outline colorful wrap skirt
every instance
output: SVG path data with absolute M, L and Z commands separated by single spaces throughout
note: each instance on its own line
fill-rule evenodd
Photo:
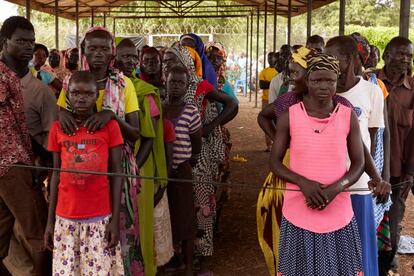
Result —
M 280 230 L 282 215 L 283 198 L 285 185 L 285 181 L 282 180 L 270 173 L 267 177 L 260 193 L 258 197 L 256 219 L 257 217 L 257 230 L 259 243 L 265 258 L 265 261 L 269 271 L 269 274 L 273 276 L 276 275 L 279 257 L 279 246 Z M 289 166 L 289 151 L 288 150 L 282 163 L 286 166 Z

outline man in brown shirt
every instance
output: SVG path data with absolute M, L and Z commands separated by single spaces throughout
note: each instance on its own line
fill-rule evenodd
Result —
M 0 185 L 0 263 L 7 256 L 13 228 L 16 221 L 21 227 L 21 234 L 31 251 L 31 258 L 34 268 L 34 275 L 42 276 L 51 274 L 49 268 L 48 255 L 43 246 L 43 236 L 45 224 L 45 212 L 47 215 L 47 207 L 41 190 L 32 185 L 32 174 L 29 170 L 12 166 L 18 164 L 32 164 L 30 139 L 25 116 L 25 107 L 21 87 L 20 78 L 26 75 L 29 71 L 27 65 L 33 53 L 35 37 L 33 25 L 26 18 L 13 16 L 7 19 L 0 28 L 0 42 L 2 49 L 0 68 Z M 4 276 L 5 273 L 0 264 L 0 274 Z
M 50 87 L 46 85 L 41 81 L 28 72 L 25 76 L 20 79 L 23 99 L 26 122 L 32 141 L 33 150 L 35 157 L 35 164 L 41 166 L 48 166 L 48 156 L 46 156 L 49 130 L 51 123 L 57 119 L 57 110 L 56 99 L 53 94 Z M 10 242 L 9 256 L 2 261 L 11 274 L 17 276 L 34 275 L 34 268 L 31 255 L 32 251 L 27 241 L 22 234 L 22 230 L 20 225 L 15 225 L 12 238 Z M 41 185 L 45 176 L 41 178 L 39 185 Z M 43 175 L 48 172 L 42 171 L 38 172 Z M 45 213 L 41 215 L 46 215 L 46 211 Z
M 390 181 L 392 185 L 392 199 L 393 203 L 389 213 L 392 251 L 388 253 L 380 252 L 380 267 L 383 266 L 383 272 L 385 276 L 388 271 L 394 262 L 394 258 L 398 248 L 400 233 L 400 225 L 404 216 L 405 208 L 405 201 L 413 184 L 414 166 L 414 128 L 413 124 L 414 96 L 414 79 L 408 74 L 411 70 L 413 55 L 413 46 L 410 40 L 403 37 L 394 37 L 388 44 L 385 49 L 383 56 L 385 64 L 384 68 L 378 73 L 378 78 L 382 80 L 388 89 L 387 105 L 391 148 L 390 172 L 391 176 Z

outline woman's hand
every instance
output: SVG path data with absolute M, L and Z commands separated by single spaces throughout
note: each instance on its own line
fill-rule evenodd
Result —
M 322 188 L 322 184 L 319 183 L 315 181 L 307 180 L 306 182 L 299 184 L 299 186 L 306 199 L 306 203 L 309 207 L 313 209 L 325 207 L 327 199 L 323 193 Z
M 58 113 L 58 118 L 63 132 L 68 135 L 70 136 L 75 135 L 75 132 L 78 128 L 76 121 L 71 112 L 65 109 L 61 109 Z
M 335 183 L 331 185 L 322 185 L 322 193 L 326 199 L 325 206 L 322 206 L 324 207 L 319 209 L 323 210 L 329 204 L 333 201 L 336 196 L 343 191 L 343 186 L 339 183 Z
M 119 222 L 111 219 L 109 223 L 107 225 L 105 231 L 105 238 L 108 242 L 108 244 L 107 248 L 111 249 L 117 246 L 119 242 Z
M 103 110 L 103 111 L 96 113 L 87 119 L 84 125 L 87 128 L 88 132 L 93 133 L 98 130 L 105 126 L 111 119 L 114 119 L 115 115 L 112 111 L 108 110 Z
M 54 222 L 48 222 L 44 233 L 44 247 L 51 251 L 53 251 L 54 245 L 53 243 L 54 239 L 54 226 L 55 226 Z

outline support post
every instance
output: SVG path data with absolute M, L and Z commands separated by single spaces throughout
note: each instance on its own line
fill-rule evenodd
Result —
M 249 16 L 246 17 L 247 21 L 247 23 L 246 30 L 247 28 L 246 35 L 246 72 L 245 89 L 247 91 L 244 91 L 246 94 L 247 95 L 248 84 L 249 82 L 248 78 L 249 74 L 248 75 L 249 67 L 249 57 L 250 59 L 249 50 L 249 29 L 250 27 Z
M 277 0 L 274 0 L 274 4 L 273 21 L 273 25 L 274 23 L 273 30 L 273 52 L 276 52 L 276 43 L 277 35 L 276 37 L 277 27 Z
M 104 12 L 103 15 L 103 25 L 106 29 L 106 12 Z
M 266 67 L 267 51 L 267 15 L 268 7 L 267 0 L 265 0 L 265 5 L 264 22 L 264 36 L 263 34 L 264 42 L 264 50 L 263 48 L 264 53 L 264 57 L 263 64 L 264 68 Z
M 400 7 L 400 15 L 399 32 L 399 36 L 402 36 L 408 38 L 409 36 L 409 32 L 410 12 L 410 0 L 401 0 Z
M 113 35 L 115 38 L 116 34 L 116 19 L 114 16 L 113 21 Z
M 344 35 L 345 33 L 345 0 L 340 0 L 339 18 L 339 35 Z
M 308 0 L 307 3 L 307 38 L 309 38 L 312 34 L 312 0 Z
M 79 47 L 79 0 L 76 0 L 76 16 L 75 14 L 76 22 L 76 47 Z
M 253 101 L 252 100 L 252 84 L 253 86 L 252 79 L 252 69 L 253 51 L 253 13 L 251 13 L 250 18 L 250 51 L 249 70 L 249 102 Z
M 257 24 L 256 29 L 257 33 L 256 40 L 256 80 L 255 99 L 255 106 L 253 107 L 257 108 L 258 106 L 258 98 L 259 80 L 259 73 L 258 69 L 259 63 L 259 47 L 260 29 L 260 9 L 258 6 L 257 11 Z
M 287 31 L 287 44 L 290 45 L 291 41 L 291 26 L 292 10 L 292 0 L 289 0 L 288 3 L 288 14 Z
M 91 8 L 91 27 L 95 26 L 94 25 L 94 16 L 95 18 L 94 14 L 94 10 L 95 9 Z
M 55 48 L 58 49 L 59 49 L 59 13 L 58 4 L 58 0 L 55 0 L 54 14 L 55 16 Z
M 25 3 L 25 10 L 26 20 L 27 18 L 30 22 L 31 17 L 30 14 L 31 16 L 31 11 L 30 0 L 26 0 Z

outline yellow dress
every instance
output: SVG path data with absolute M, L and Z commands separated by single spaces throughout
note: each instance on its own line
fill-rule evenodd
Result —
M 259 243 L 265 258 L 266 263 L 270 275 L 275 276 L 277 271 L 279 252 L 280 227 L 282 215 L 282 210 L 284 190 L 278 190 L 285 188 L 285 181 L 282 180 L 275 176 L 270 172 L 265 181 L 258 197 L 256 219 L 257 217 L 257 230 Z M 289 165 L 289 149 L 284 158 L 283 163 L 286 167 Z

